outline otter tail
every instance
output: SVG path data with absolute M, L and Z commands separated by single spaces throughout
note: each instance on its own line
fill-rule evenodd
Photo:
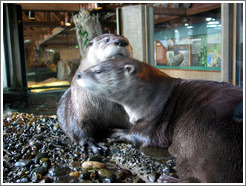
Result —
M 233 120 L 239 123 L 242 123 L 243 121 L 243 102 L 239 102 L 241 103 L 238 103 L 234 109 L 233 116 Z

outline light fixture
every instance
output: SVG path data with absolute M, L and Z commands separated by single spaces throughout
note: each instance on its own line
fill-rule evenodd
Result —
M 35 12 L 33 11 L 29 11 L 28 14 L 28 18 L 31 20 L 35 20 Z
M 219 21 L 211 21 L 206 24 L 215 25 L 221 24 L 219 22 Z
M 65 19 L 65 26 L 69 26 L 67 27 L 71 26 L 71 19 L 70 21 L 71 17 L 68 13 Z
M 100 3 L 94 3 L 94 9 L 97 10 L 101 10 L 103 8 Z
M 207 17 L 206 20 L 207 21 L 211 21 L 213 19 L 211 17 Z

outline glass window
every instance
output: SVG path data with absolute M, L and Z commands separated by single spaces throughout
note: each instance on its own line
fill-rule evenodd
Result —
M 52 90 L 60 88 L 66 88 L 69 86 L 73 76 L 80 62 L 80 54 L 76 34 L 72 20 L 72 12 L 50 11 L 23 11 L 22 14 L 23 19 L 25 51 L 26 61 L 28 88 L 33 92 L 39 92 L 45 90 Z M 70 23 L 71 24 L 66 26 L 66 23 Z
M 221 20 L 220 7 L 217 6 L 208 11 L 201 7 L 194 13 L 190 13 L 190 15 L 188 10 L 185 16 L 163 15 L 155 15 L 155 20 L 164 20 L 155 25 L 154 42 L 155 40 L 155 64 L 157 68 L 180 69 L 209 70 L 220 71 L 222 62 L 221 59 Z M 197 5 L 197 2 L 196 6 L 203 6 L 204 4 Z M 192 9 L 193 7 L 188 8 Z

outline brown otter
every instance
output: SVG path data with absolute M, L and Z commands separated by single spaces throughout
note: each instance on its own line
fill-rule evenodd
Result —
M 106 147 L 97 143 L 96 138 L 104 134 L 104 130 L 116 127 L 117 128 L 128 128 L 130 125 L 127 114 L 121 106 L 108 100 L 94 95 L 77 85 L 76 77 L 74 77 L 71 83 L 71 86 L 63 95 L 60 100 L 57 112 L 59 125 L 66 135 L 73 141 L 83 146 L 90 146 L 95 153 L 98 153 L 98 148 L 102 150 L 106 150 Z M 131 46 L 125 37 L 113 34 L 104 34 L 94 38 L 89 44 L 87 52 L 83 58 L 77 72 L 79 72 L 100 62 L 107 59 L 122 56 L 126 56 L 130 57 L 133 55 Z
M 165 148 L 176 158 L 176 166 L 179 177 L 182 181 L 197 182 L 243 182 L 243 128 L 242 115 L 243 91 L 239 88 L 233 86 L 227 83 L 223 83 L 201 80 L 188 80 L 173 78 L 151 66 L 133 59 L 125 58 L 105 61 L 82 72 L 78 78 L 79 85 L 96 95 L 101 96 L 120 104 L 124 107 L 130 118 L 131 123 L 134 124 L 130 131 L 118 130 L 112 135 L 113 141 L 127 141 L 137 145 L 148 146 L 154 146 Z

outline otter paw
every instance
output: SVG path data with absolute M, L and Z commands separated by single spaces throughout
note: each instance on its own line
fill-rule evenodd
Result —
M 85 142 L 83 142 L 82 149 L 83 152 L 85 152 L 89 149 L 87 148 L 90 148 L 94 154 L 104 154 L 108 151 L 108 147 L 106 147 L 104 143 L 97 143 L 93 140 L 88 140 Z
M 109 143 L 118 142 L 128 142 L 127 138 L 125 137 L 128 136 L 128 130 L 126 129 L 114 129 L 113 128 L 112 133 L 107 140 Z

